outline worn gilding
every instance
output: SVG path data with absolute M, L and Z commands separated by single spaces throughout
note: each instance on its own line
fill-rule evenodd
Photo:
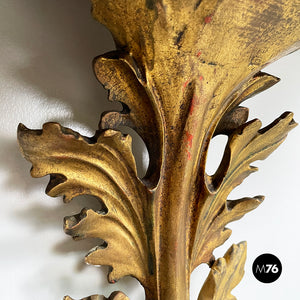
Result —
M 147 300 L 188 300 L 190 274 L 199 264 L 208 263 L 212 270 L 199 295 L 199 300 L 222 300 L 235 299 L 230 292 L 242 278 L 246 254 L 246 244 L 233 245 L 223 258 L 215 259 L 212 252 L 229 238 L 231 231 L 226 226 L 257 207 L 263 200 L 263 196 L 248 197 L 229 201 L 228 194 L 249 175 L 257 170 L 251 163 L 265 158 L 277 148 L 296 124 L 291 113 L 284 113 L 268 126 L 262 128 L 258 119 L 248 121 L 248 109 L 239 105 L 246 99 L 274 85 L 280 79 L 259 71 L 272 61 L 299 48 L 300 30 L 300 3 L 296 0 L 266 0 L 262 1 L 244 0 L 92 0 L 92 15 L 112 32 L 117 49 L 94 59 L 94 70 L 97 78 L 109 92 L 109 100 L 122 102 L 123 111 L 104 112 L 94 137 L 85 137 L 56 123 L 46 123 L 42 130 L 30 130 L 20 124 L 18 137 L 24 157 L 33 163 L 32 176 L 39 177 L 49 174 L 51 179 L 46 192 L 51 196 L 63 195 L 66 202 L 79 195 L 90 194 L 99 198 L 99 211 L 84 209 L 77 215 L 66 217 L 64 223 L 65 231 L 76 240 L 91 237 L 104 239 L 104 243 L 93 249 L 85 256 L 88 264 L 112 266 L 108 278 L 112 283 L 127 275 L 135 277 L 144 285 Z M 131 151 L 131 138 L 118 132 L 119 126 L 129 126 L 138 132 L 146 144 L 151 159 L 145 178 L 138 178 L 134 158 Z M 209 176 L 205 170 L 208 147 L 212 137 L 222 134 L 228 135 L 228 140 L 222 161 L 215 174 Z M 112 294 L 109 299 L 128 299 L 123 293 Z M 84 299 L 106 299 L 101 296 L 91 296 Z

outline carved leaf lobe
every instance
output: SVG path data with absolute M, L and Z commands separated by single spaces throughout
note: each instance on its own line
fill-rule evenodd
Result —
M 225 227 L 229 223 L 239 219 L 245 214 L 256 208 L 263 200 L 264 196 L 248 197 L 236 200 L 228 200 L 227 198 L 231 191 L 253 172 L 257 171 L 256 167 L 251 166 L 251 163 L 257 160 L 262 160 L 269 156 L 283 141 L 289 131 L 297 125 L 294 121 L 292 113 L 286 112 L 269 125 L 261 129 L 261 122 L 258 120 L 254 120 L 242 125 L 238 128 L 230 135 L 221 165 L 214 175 L 207 177 L 207 185 L 209 192 L 203 203 L 199 208 L 201 212 L 199 215 L 195 240 L 192 252 L 192 269 L 202 263 L 208 262 L 213 258 L 212 253 L 215 248 L 221 245 L 228 239 L 232 231 Z
M 141 136 L 145 143 L 149 152 L 149 166 L 144 181 L 153 187 L 157 184 L 159 177 L 162 158 L 162 150 L 163 134 L 161 117 L 157 105 L 154 105 L 154 97 L 143 82 L 143 77 L 140 73 L 140 69 L 136 66 L 129 55 L 126 56 L 120 52 L 115 51 L 95 58 L 94 63 L 94 70 L 97 78 L 109 92 L 109 100 L 114 101 L 118 101 L 122 103 L 124 107 L 123 111 L 119 112 L 113 111 L 103 113 L 99 125 L 100 129 L 116 129 L 120 126 L 127 126 L 132 128 Z
M 143 284 L 148 273 L 148 252 L 145 216 L 145 211 L 150 194 L 147 189 L 137 177 L 135 161 L 131 151 L 131 136 L 124 136 L 119 132 L 111 130 L 105 131 L 99 135 L 96 142 L 84 137 L 73 131 L 65 128 L 56 123 L 45 123 L 42 130 L 33 131 L 20 124 L 18 135 L 20 146 L 25 158 L 31 162 L 33 166 L 31 171 L 32 177 L 41 177 L 51 173 L 49 184 L 47 188 L 47 194 L 53 197 L 64 195 L 64 201 L 68 202 L 78 195 L 89 194 L 98 197 L 105 205 L 107 212 L 96 212 L 91 209 L 85 209 L 78 215 L 65 218 L 65 231 L 76 239 L 87 238 L 91 237 L 104 239 L 108 247 L 97 247 L 88 253 L 86 262 L 97 265 L 110 265 L 112 269 L 109 275 L 109 281 L 114 282 L 125 275 L 131 275 L 138 278 Z
M 215 261 L 207 278 L 203 286 L 199 295 L 198 300 L 237 300 L 231 293 L 232 289 L 240 282 L 244 274 L 244 268 L 246 257 L 246 242 L 242 242 L 237 245 L 233 244 L 226 253 L 223 258 L 220 258 Z

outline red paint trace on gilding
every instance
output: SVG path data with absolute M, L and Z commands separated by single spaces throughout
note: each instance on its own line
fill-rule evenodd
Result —
M 191 149 L 192 145 L 193 135 L 191 134 L 187 131 L 185 133 L 186 135 L 188 148 L 189 146 Z
M 185 151 L 187 154 L 187 159 L 190 160 L 191 160 L 191 154 L 189 150 L 191 148 L 192 148 L 193 135 L 191 134 L 187 131 L 185 131 L 185 132 L 187 143 Z
M 183 85 L 183 92 L 189 83 L 189 80 L 187 80 Z
M 191 101 L 190 110 L 189 109 L 189 113 L 191 116 L 194 110 L 195 106 L 196 105 L 200 104 L 200 99 L 195 95 L 194 95 Z
M 188 156 L 188 158 L 187 156 L 188 160 L 191 160 L 191 153 L 189 151 L 187 152 Z
M 210 15 L 205 17 L 205 20 L 204 20 L 206 24 L 209 24 L 212 20 L 213 14 Z

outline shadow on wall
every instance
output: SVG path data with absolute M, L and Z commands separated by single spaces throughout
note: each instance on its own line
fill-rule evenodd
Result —
M 90 1 L 75 1 L 70 0 L 58 1 L 48 0 L 44 1 L 30 0 L 25 2 L 18 1 L 22 12 L 21 19 L 15 20 L 18 24 L 16 31 L 9 36 L 15 40 L 11 41 L 28 54 L 30 59 L 25 66 L 15 70 L 15 76 L 29 86 L 36 88 L 44 94 L 47 99 L 60 99 L 72 108 L 74 120 L 95 129 L 98 124 L 100 112 L 104 109 L 111 108 L 111 104 L 106 101 L 106 92 L 97 81 L 92 70 L 92 59 L 98 55 L 115 49 L 109 32 L 92 18 L 90 14 Z
M 114 49 L 113 41 L 109 32 L 92 18 L 90 12 L 90 1 L 58 0 L 30 0 L 26 1 L 16 0 L 19 11 L 12 11 L 7 4 L 0 4 L 1 13 L 0 24 L 1 40 L 22 57 L 27 56 L 24 60 L 20 59 L 5 61 L 13 78 L 22 85 L 37 90 L 47 99 L 44 105 L 54 106 L 58 100 L 72 109 L 72 120 L 94 131 L 97 127 L 100 115 L 103 110 L 119 108 L 119 104 L 112 104 L 107 101 L 107 93 L 97 81 L 93 73 L 91 63 L 93 58 L 98 55 Z M 0 133 L 1 142 L 0 155 L 0 166 L 8 176 L 3 186 L 21 190 L 25 195 L 41 186 L 41 180 L 33 180 L 29 174 L 30 164 L 24 160 L 19 152 L 16 140 Z M 39 225 L 61 227 L 61 223 L 64 216 L 79 212 L 84 207 L 94 207 L 96 202 L 89 197 L 82 197 L 67 205 L 63 205 L 50 208 L 41 202 L 40 206 L 35 206 L 24 211 L 17 211 L 15 217 L 26 221 L 34 226 Z M 98 243 L 94 241 L 81 241 L 76 243 L 66 237 L 65 242 L 53 246 L 53 252 L 66 253 L 75 251 L 86 252 Z M 137 155 L 138 166 L 142 164 L 142 153 L 143 145 L 140 139 L 134 151 Z M 58 121 L 64 125 L 65 120 L 59 116 L 51 121 Z M 9 126 L 17 129 L 13 121 Z M 131 285 L 129 279 L 125 279 L 127 285 Z M 78 272 L 82 267 L 82 262 L 79 263 Z M 34 119 L 38 116 L 33 114 L 30 118 Z M 13 58 L 13 54 L 7 56 Z M 19 122 L 25 122 L 21 118 Z M 44 122 L 50 121 L 47 118 Z

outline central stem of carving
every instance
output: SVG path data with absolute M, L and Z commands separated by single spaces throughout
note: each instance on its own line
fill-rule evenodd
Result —
M 157 244 L 156 247 L 157 258 L 156 265 L 158 299 L 188 300 L 191 268 L 190 253 L 190 239 L 192 215 L 191 206 L 194 200 L 195 194 L 195 181 L 197 177 L 195 175 L 195 163 L 197 156 L 197 148 L 192 144 L 196 144 L 199 148 L 199 135 L 201 123 L 198 126 L 182 132 L 171 131 L 167 136 L 165 143 L 165 160 L 163 161 L 161 181 L 160 181 L 156 192 L 154 205 L 155 209 L 155 232 Z

